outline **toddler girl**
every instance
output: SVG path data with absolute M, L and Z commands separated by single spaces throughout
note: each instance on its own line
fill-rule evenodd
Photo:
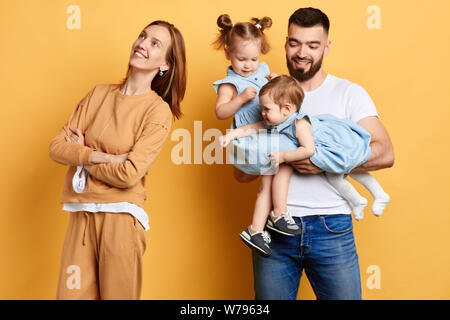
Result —
M 310 158 L 311 163 L 324 170 L 330 184 L 351 204 L 356 221 L 362 219 L 367 200 L 358 194 L 354 187 L 345 178 L 344 174 L 348 174 L 351 170 L 367 161 L 371 153 L 370 144 L 370 134 L 360 126 L 347 119 L 340 119 L 328 114 L 313 116 L 307 116 L 300 109 L 304 94 L 299 82 L 294 78 L 287 76 L 280 76 L 273 79 L 260 90 L 260 104 L 264 120 L 256 123 L 246 125 L 236 129 L 221 137 L 220 142 L 224 148 L 233 140 L 253 134 L 259 129 L 269 129 L 273 132 L 279 133 L 279 148 L 281 152 L 272 153 L 268 160 L 280 165 L 278 172 L 273 176 L 265 175 L 263 179 L 272 181 L 272 194 L 261 194 L 257 197 L 264 197 L 264 202 L 269 205 L 273 200 L 273 210 L 269 215 L 270 207 L 266 205 L 265 212 L 258 213 L 258 219 L 261 219 L 260 223 L 267 220 L 266 228 L 285 234 L 286 226 L 279 217 L 287 211 L 286 202 L 290 177 L 292 173 L 292 167 L 283 163 Z M 383 190 L 375 178 L 368 173 L 355 173 L 349 175 L 365 186 L 375 198 L 372 210 L 375 215 L 381 215 L 390 198 Z M 250 237 L 248 241 L 254 241 L 249 230 Z
M 217 49 L 223 49 L 226 57 L 232 65 L 227 69 L 227 75 L 224 79 L 216 81 L 213 85 L 218 95 L 215 108 L 217 118 L 222 120 L 233 117 L 231 128 L 235 129 L 248 124 L 262 122 L 261 110 L 258 99 L 258 93 L 261 87 L 267 83 L 271 73 L 266 63 L 259 61 L 260 55 L 268 52 L 270 48 L 263 31 L 271 26 L 272 21 L 268 16 L 261 19 L 254 18 L 249 22 L 241 22 L 233 24 L 229 16 L 225 14 L 218 17 L 219 34 L 214 44 Z M 264 212 L 267 208 L 266 197 L 257 197 L 263 201 L 257 200 L 254 211 L 252 226 L 241 234 L 241 238 L 249 245 L 255 248 L 263 255 L 270 254 L 270 249 L 267 244 L 270 240 L 270 236 L 264 229 L 267 216 Z M 241 146 L 235 146 L 230 154 L 231 162 L 240 170 L 238 174 L 251 173 L 254 165 L 246 163 L 240 163 L 236 159 L 238 152 L 234 151 Z M 287 227 L 287 232 L 296 235 L 301 229 L 294 223 L 293 219 L 285 219 L 284 216 L 282 220 Z M 270 179 L 262 179 L 260 194 L 270 194 Z M 251 234 L 253 240 L 249 242 L 247 234 Z

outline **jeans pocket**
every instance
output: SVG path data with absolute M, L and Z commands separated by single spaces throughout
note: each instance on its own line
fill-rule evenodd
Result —
M 335 234 L 342 234 L 351 231 L 353 227 L 352 219 L 350 214 L 338 214 L 336 215 L 328 215 L 320 216 L 320 219 L 324 228 L 325 228 L 327 232 Z

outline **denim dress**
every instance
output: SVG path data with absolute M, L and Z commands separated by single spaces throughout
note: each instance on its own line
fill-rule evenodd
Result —
M 263 118 L 261 114 L 261 109 L 259 103 L 259 91 L 269 80 L 265 77 L 270 74 L 269 68 L 265 62 L 261 62 L 255 72 L 247 77 L 244 77 L 233 71 L 230 66 L 227 70 L 227 75 L 224 79 L 216 81 L 212 84 L 217 93 L 220 85 L 227 83 L 234 85 L 239 96 L 247 87 L 254 87 L 257 92 L 256 97 L 246 103 L 235 113 L 231 128 L 232 129 L 251 123 L 263 121 Z
M 233 140 L 228 150 L 229 160 L 238 169 L 248 174 L 258 175 L 263 174 L 273 174 L 276 169 L 271 164 L 268 154 L 278 151 L 272 147 L 278 146 L 278 142 L 274 136 L 263 133 L 260 135 L 254 135 L 242 138 L 238 140 Z M 261 110 L 259 103 L 259 91 L 269 80 L 265 77 L 271 73 L 268 66 L 265 62 L 261 62 L 255 72 L 247 77 L 244 77 L 233 71 L 230 66 L 227 70 L 227 76 L 223 79 L 214 82 L 213 87 L 218 93 L 219 85 L 227 83 L 234 85 L 239 96 L 247 87 L 254 87 L 257 92 L 255 98 L 244 104 L 235 114 L 230 128 L 233 129 L 252 123 L 263 121 Z M 263 144 L 264 148 L 258 146 Z
M 346 174 L 367 161 L 371 154 L 371 150 L 370 146 L 371 136 L 365 129 L 348 119 L 340 119 L 330 114 L 325 114 L 312 116 L 308 116 L 301 111 L 293 114 L 281 124 L 274 126 L 267 126 L 268 129 L 275 130 L 279 133 L 279 150 L 285 152 L 297 149 L 300 145 L 296 136 L 296 120 L 306 117 L 311 124 L 311 131 L 315 146 L 315 154 L 309 159 L 313 164 L 325 171 L 341 174 Z

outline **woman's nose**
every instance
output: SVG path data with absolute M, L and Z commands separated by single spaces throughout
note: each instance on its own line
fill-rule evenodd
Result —
M 137 47 L 140 49 L 144 49 L 148 48 L 149 38 L 144 38 L 146 39 L 140 39 L 142 40 L 138 43 Z

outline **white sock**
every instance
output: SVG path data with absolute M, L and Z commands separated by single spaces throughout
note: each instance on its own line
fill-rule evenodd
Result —
M 375 198 L 375 200 L 372 206 L 372 211 L 376 216 L 380 216 L 383 212 L 388 203 L 389 203 L 390 199 L 389 195 L 385 193 L 383 197 L 380 196 L 380 197 Z
M 389 203 L 390 199 L 389 195 L 383 190 L 381 186 L 378 182 L 373 176 L 368 173 L 354 173 L 350 175 L 351 177 L 366 187 L 370 192 L 374 198 L 374 202 L 372 206 L 372 211 L 376 216 L 380 216 L 383 212 L 388 203 Z
M 359 198 L 358 203 L 354 203 L 350 202 L 351 206 L 352 206 L 354 218 L 358 221 L 362 220 L 364 216 L 364 210 L 368 203 L 367 199 L 360 197 L 360 200 Z
M 344 175 L 326 172 L 326 176 L 330 184 L 340 193 L 342 197 L 348 201 L 352 208 L 355 219 L 359 221 L 359 220 L 363 219 L 364 214 L 364 210 L 367 205 L 367 199 L 361 196 L 347 179 L 345 179 Z

